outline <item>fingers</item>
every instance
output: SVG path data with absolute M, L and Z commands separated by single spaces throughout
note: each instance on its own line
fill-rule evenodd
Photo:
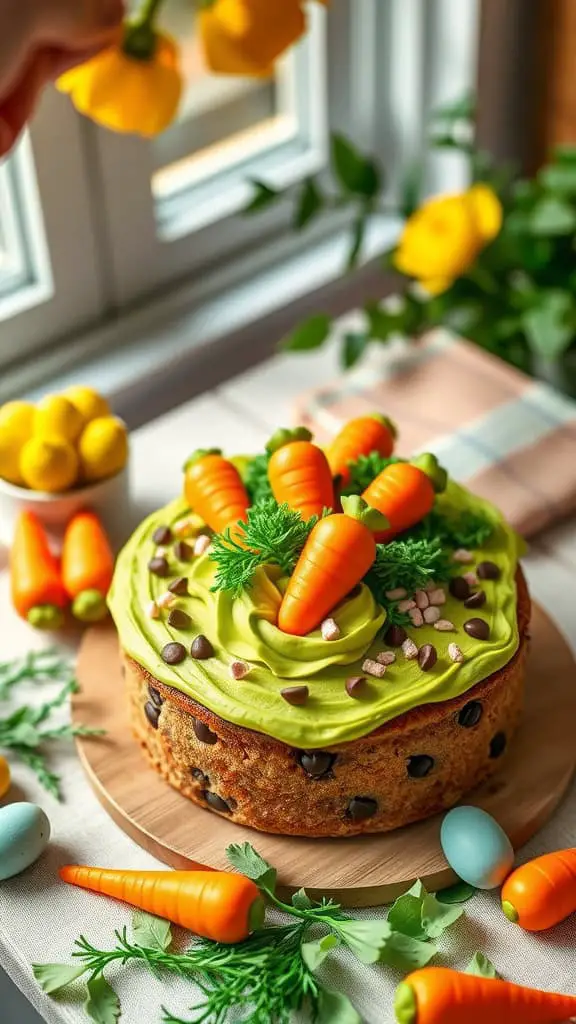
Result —
M 66 47 L 70 49 L 91 47 L 115 34 L 124 17 L 125 7 L 123 0 L 54 0 L 48 5 L 45 0 L 28 0 L 35 9 L 34 16 L 37 37 L 40 42 Z
M 0 157 L 5 156 L 14 145 L 27 122 L 32 116 L 42 89 L 50 77 L 54 58 L 51 52 L 47 51 L 38 53 L 29 59 L 25 66 L 19 79 L 10 93 L 0 104 Z

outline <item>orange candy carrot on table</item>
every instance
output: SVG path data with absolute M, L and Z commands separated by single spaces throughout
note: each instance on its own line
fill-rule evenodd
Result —
M 51 552 L 45 530 L 34 513 L 25 510 L 19 517 L 10 553 L 10 574 L 12 601 L 18 614 L 36 628 L 53 629 L 61 627 L 64 621 L 64 611 L 68 601 L 66 592 L 61 580 L 58 560 Z
M 350 477 L 350 464 L 356 461 L 358 457 L 376 451 L 384 457 L 389 457 L 393 451 L 397 434 L 396 427 L 389 418 L 378 413 L 374 413 L 349 420 L 327 448 L 327 456 L 333 476 L 340 477 L 342 484 L 348 484 Z
M 107 869 L 83 866 L 63 866 L 59 872 L 62 880 L 88 890 L 115 898 L 153 915 L 166 919 L 200 936 L 223 943 L 241 942 L 253 931 L 261 927 L 264 921 L 264 903 L 257 885 L 245 876 L 229 872 L 207 871 L 138 871 Z
M 501 894 L 503 911 L 512 922 L 529 931 L 541 931 L 552 927 L 576 911 L 576 847 L 543 855 L 517 868 L 505 881 Z
M 378 512 L 369 508 L 359 496 L 342 498 L 344 513 L 331 515 L 320 520 L 312 530 L 290 579 L 279 610 L 278 625 L 283 632 L 301 637 L 314 630 L 333 609 L 364 576 L 374 562 L 376 551 L 374 532 L 385 528 L 387 520 Z
M 84 622 L 95 622 L 104 618 L 107 613 L 106 599 L 112 580 L 114 569 L 114 557 L 107 537 L 97 516 L 92 511 L 82 511 L 74 516 L 68 525 L 65 533 L 62 552 L 62 580 L 66 591 L 72 602 L 72 612 L 77 619 Z
M 271 456 L 268 467 L 268 477 L 274 497 L 279 504 L 287 504 L 291 508 L 299 512 L 305 521 L 315 515 L 321 516 L 325 508 L 334 509 L 335 502 L 332 475 L 325 453 L 310 440 L 312 436 L 308 428 L 300 427 L 293 430 L 281 429 L 276 432 L 266 446 Z
M 398 1024 L 552 1024 L 576 1015 L 576 997 L 542 991 L 513 984 L 505 981 L 480 977 L 444 968 L 428 967 L 411 973 L 397 988 L 394 1007 Z
M 446 489 L 447 473 L 439 464 L 434 455 L 427 453 L 417 457 L 410 462 L 400 462 L 389 465 L 377 476 L 363 493 L 362 497 L 370 506 L 379 510 L 389 521 L 388 529 L 378 534 L 378 540 L 386 541 L 417 523 L 429 513 L 434 505 L 435 495 Z
M 185 481 L 184 488 L 185 496 L 192 510 L 199 515 L 215 533 L 222 533 L 226 528 L 239 521 L 246 521 L 246 514 L 250 503 L 248 495 L 237 468 L 223 456 L 219 449 L 198 449 L 188 460 L 185 466 Z

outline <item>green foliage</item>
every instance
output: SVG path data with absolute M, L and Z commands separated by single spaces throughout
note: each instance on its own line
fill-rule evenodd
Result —
M 135 944 L 144 948 L 165 950 L 169 948 L 172 942 L 172 932 L 170 923 L 166 920 L 136 909 L 132 916 L 132 933 Z
M 311 317 L 298 326 L 290 336 L 284 340 L 283 345 L 286 349 L 293 351 L 308 351 L 321 347 L 329 335 L 332 323 L 332 318 L 326 314 L 318 314 Z
M 296 208 L 294 218 L 294 226 L 296 230 L 300 230 L 307 226 L 321 211 L 324 206 L 324 198 L 317 183 L 314 178 L 309 178 L 303 185 L 297 198 Z
M 344 369 L 348 369 L 354 366 L 360 359 L 370 339 L 369 335 L 365 332 L 346 332 L 344 339 L 344 343 L 341 350 L 341 363 Z
M 498 979 L 500 976 L 496 969 L 489 959 L 482 952 L 476 952 L 467 967 L 465 973 L 472 974 L 481 977 L 492 979 Z
M 461 880 L 451 886 L 437 892 L 436 897 L 439 902 L 450 904 L 457 904 L 466 902 L 472 898 L 478 891 L 475 887 L 468 883 Z
M 369 586 L 377 602 L 388 609 L 389 603 L 385 592 L 402 587 L 410 593 L 425 586 L 432 581 L 443 581 L 450 578 L 452 567 L 439 539 L 415 538 L 407 533 L 404 538 L 377 545 L 376 560 L 363 581 Z
M 282 196 L 282 192 L 272 188 L 263 182 L 254 179 L 251 182 L 254 192 L 252 198 L 243 212 L 248 215 L 260 212 L 278 201 Z
M 361 494 L 369 485 L 389 464 L 405 461 L 395 456 L 385 457 L 374 451 L 366 455 L 360 455 L 357 460 L 350 465 L 350 478 L 348 484 L 341 491 L 342 495 Z
M 87 997 L 84 1008 L 89 1018 L 97 1024 L 117 1024 L 121 1016 L 120 1001 L 116 993 L 104 976 L 101 976 L 89 979 L 86 985 L 87 991 Z
M 375 161 L 362 155 L 350 141 L 340 134 L 335 133 L 332 137 L 331 156 L 332 168 L 335 176 L 344 191 L 370 199 L 376 196 L 382 187 L 383 175 Z
M 576 326 L 576 306 L 572 293 L 560 289 L 552 288 L 539 293 L 534 306 L 526 310 L 522 319 L 527 338 L 534 352 L 547 359 L 555 359 L 565 351 L 573 339 Z
M 277 872 L 265 859 L 260 856 L 250 843 L 245 842 L 241 844 L 232 844 L 227 847 L 226 854 L 228 860 L 239 872 L 252 880 L 260 887 L 270 893 L 274 892 L 276 886 Z
M 444 548 L 456 549 L 461 548 L 474 550 L 482 547 L 492 534 L 494 528 L 491 520 L 482 513 L 469 510 L 465 510 L 456 514 L 447 511 L 436 505 L 426 517 L 409 531 L 413 539 L 425 539 L 431 541 L 437 540 Z
M 268 475 L 268 467 L 270 455 L 267 453 L 257 455 L 250 460 L 247 465 L 244 476 L 244 482 L 252 505 L 272 498 L 273 497 Z

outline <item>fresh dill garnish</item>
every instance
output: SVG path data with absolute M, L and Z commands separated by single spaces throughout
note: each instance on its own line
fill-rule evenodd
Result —
M 390 612 L 390 603 L 386 596 L 386 592 L 402 587 L 410 594 L 432 581 L 438 582 L 446 580 L 450 577 L 452 568 L 449 558 L 438 539 L 416 538 L 407 536 L 403 539 L 394 540 L 386 544 L 377 544 L 377 552 L 375 561 L 364 580 L 378 602 Z
M 250 585 L 259 566 L 266 565 L 278 565 L 285 576 L 291 574 L 312 529 L 319 519 L 315 516 L 304 522 L 299 512 L 289 508 L 287 504 L 280 505 L 272 498 L 251 507 L 247 513 L 247 522 L 240 524 L 240 538 L 235 537 L 229 527 L 224 533 L 213 538 L 210 559 L 216 563 L 217 569 L 213 590 L 226 590 L 237 596 Z
M 370 484 L 388 465 L 404 461 L 396 456 L 384 457 L 377 451 L 373 451 L 367 455 L 360 455 L 356 461 L 350 464 L 350 480 L 342 491 L 342 495 L 361 494 Z
M 412 537 L 431 540 L 437 538 L 444 547 L 452 549 L 464 548 L 474 550 L 482 547 L 492 534 L 494 528 L 493 524 L 487 516 L 480 512 L 468 509 L 453 513 L 435 506 L 427 516 L 410 531 Z
M 273 497 L 268 475 L 268 466 L 270 458 L 270 453 L 264 453 L 254 456 L 248 463 L 244 475 L 244 483 L 252 505 L 269 499 Z

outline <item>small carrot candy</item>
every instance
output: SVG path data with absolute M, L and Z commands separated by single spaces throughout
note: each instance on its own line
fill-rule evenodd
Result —
M 529 931 L 541 931 L 552 927 L 576 911 L 576 847 L 547 854 L 533 860 L 517 868 L 505 881 L 502 891 L 502 907 L 505 914 L 512 922 Z
M 385 529 L 387 522 L 379 512 L 368 507 L 358 495 L 342 498 L 344 513 L 334 514 L 321 519 L 313 528 L 303 549 L 293 574 L 290 579 L 279 610 L 278 625 L 283 632 L 298 636 L 306 635 L 317 627 L 333 609 L 363 577 L 373 563 L 376 555 L 375 530 Z
M 63 609 L 67 606 L 67 594 L 61 581 L 58 560 L 51 552 L 45 530 L 35 514 L 29 511 L 23 511 L 19 516 L 10 553 L 10 573 L 12 602 L 18 614 L 36 628 L 47 629 L 55 629 L 61 627 L 64 621 Z
M 226 872 L 196 870 L 184 871 L 130 871 L 81 866 L 63 866 L 59 872 L 62 881 L 115 898 L 154 915 L 168 920 L 200 936 L 224 943 L 242 942 L 253 931 L 263 925 L 265 909 L 263 900 L 255 883 L 242 875 Z
M 386 458 L 392 454 L 397 434 L 396 426 L 387 416 L 377 413 L 350 419 L 334 439 L 327 450 L 327 457 L 333 476 L 338 476 L 343 484 L 348 484 L 350 477 L 350 464 L 356 461 L 360 455 L 367 455 L 374 451 Z
M 390 522 L 388 530 L 378 534 L 378 540 L 386 541 L 417 523 L 432 510 L 436 494 L 444 490 L 447 482 L 447 473 L 439 464 L 434 454 L 426 453 L 408 462 L 400 462 L 389 465 L 376 477 L 364 492 L 362 496 L 370 506 L 379 510 Z
M 222 533 L 226 528 L 239 521 L 246 521 L 246 515 L 250 502 L 239 472 L 231 462 L 223 457 L 220 449 L 198 449 L 185 463 L 185 496 L 191 509 L 216 533 Z
M 83 622 L 96 622 L 104 618 L 107 613 L 106 599 L 112 580 L 114 569 L 114 557 L 106 534 L 97 516 L 92 512 L 87 510 L 78 513 L 71 519 L 65 532 L 62 553 L 62 582 L 72 602 L 72 610 L 74 617 Z
M 537 990 L 498 980 L 462 973 L 446 968 L 428 967 L 412 973 L 397 987 L 394 1006 L 397 1024 L 552 1024 L 576 1015 L 576 997 Z
M 334 508 L 335 503 L 333 482 L 329 463 L 323 451 L 311 442 L 311 432 L 303 427 L 299 427 L 293 430 L 280 429 L 272 437 L 266 447 L 271 456 L 268 467 L 268 477 L 274 497 L 279 504 L 288 504 L 290 508 L 299 512 L 305 521 L 315 515 L 321 516 L 324 510 Z

